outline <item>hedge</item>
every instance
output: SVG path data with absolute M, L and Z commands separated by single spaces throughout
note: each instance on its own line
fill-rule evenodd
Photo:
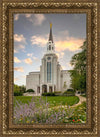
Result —
M 42 96 L 55 96 L 55 93 L 42 93 Z
M 22 96 L 23 94 L 23 93 L 19 91 L 15 91 L 14 94 L 14 96 Z
M 36 92 L 32 89 L 29 89 L 25 92 Z
M 67 89 L 63 94 L 63 95 L 70 96 L 75 96 L 75 93 L 73 89 Z

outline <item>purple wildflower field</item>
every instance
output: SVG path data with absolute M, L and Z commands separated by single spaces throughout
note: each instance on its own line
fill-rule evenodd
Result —
M 44 101 L 41 96 L 39 99 L 39 100 L 34 99 L 34 96 L 31 101 L 27 104 L 20 103 L 22 102 L 20 101 L 19 103 L 17 100 L 14 108 L 14 124 L 56 124 L 73 123 L 85 123 L 86 121 L 86 111 L 84 105 L 82 106 L 80 106 L 76 108 L 71 107 L 66 105 L 64 107 L 62 104 L 58 107 L 54 106 L 56 107 L 50 107 L 50 105 L 47 101 L 47 100 Z

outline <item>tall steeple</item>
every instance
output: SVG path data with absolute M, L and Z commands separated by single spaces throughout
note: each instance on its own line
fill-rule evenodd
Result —
M 50 32 L 49 37 L 49 41 L 52 41 L 53 44 L 53 40 L 52 31 L 52 23 L 50 23 Z
M 47 46 L 47 53 L 54 53 L 55 52 L 55 48 L 53 40 L 52 31 L 52 23 L 50 23 L 50 32 L 48 41 Z

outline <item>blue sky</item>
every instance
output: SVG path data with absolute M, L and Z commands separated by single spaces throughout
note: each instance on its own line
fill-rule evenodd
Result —
M 55 45 L 55 51 L 59 58 L 59 61 L 63 69 L 69 70 L 73 68 L 70 64 L 70 61 L 73 55 L 78 52 L 80 51 L 80 47 L 83 43 L 86 38 L 86 14 L 14 14 L 14 83 L 20 85 L 25 85 L 26 83 L 26 75 L 30 72 L 34 71 L 38 71 L 40 70 L 41 60 L 46 51 L 46 46 L 48 41 L 50 28 L 49 23 L 52 22 L 52 28 L 53 38 Z

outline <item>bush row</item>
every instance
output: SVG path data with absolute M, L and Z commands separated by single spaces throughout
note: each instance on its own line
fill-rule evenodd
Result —
M 14 91 L 14 96 L 22 96 L 23 95 L 23 91 L 22 93 L 19 89 L 19 91 Z M 36 92 L 32 89 L 28 89 L 27 91 L 24 91 L 24 93 L 29 92 L 34 92 L 32 93 Z
M 75 96 L 75 93 L 73 89 L 67 89 L 63 94 L 63 95 L 70 96 Z
M 55 96 L 55 93 L 42 93 L 42 96 Z
M 22 96 L 23 94 L 23 93 L 19 91 L 15 91 L 14 94 L 14 96 Z
M 75 95 L 75 91 L 74 93 L 73 89 L 67 89 L 62 95 L 61 91 L 56 91 L 52 93 L 42 93 L 42 96 L 53 96 L 60 95 L 71 96 L 69 95 L 74 96 Z M 19 91 L 14 91 L 14 96 L 22 96 L 23 94 L 23 92 Z M 28 89 L 26 92 L 34 92 L 32 93 L 36 92 L 32 89 Z M 24 92 L 24 93 L 25 93 L 25 92 Z

